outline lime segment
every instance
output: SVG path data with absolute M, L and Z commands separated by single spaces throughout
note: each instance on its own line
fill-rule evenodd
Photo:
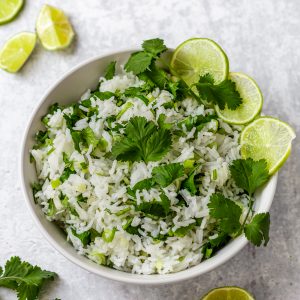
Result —
M 38 36 L 44 48 L 48 50 L 52 50 L 63 49 L 69 46 L 72 41 L 75 34 L 71 25 L 67 17 L 62 10 L 49 5 L 44 5 L 41 10 L 37 21 L 36 28 Z
M 21 10 L 23 6 L 24 0 L 1 0 L 0 3 L 0 24 L 3 24 L 8 22 L 14 19 L 16 16 Z
M 220 46 L 212 40 L 205 38 L 194 38 L 186 41 L 179 45 L 174 52 L 171 61 L 171 71 L 186 81 L 186 83 L 190 85 L 198 81 L 200 76 L 208 73 L 212 75 L 216 84 L 220 83 L 227 78 L 229 70 L 229 64 L 227 56 Z
M 26 32 L 21 32 L 8 40 L 0 51 L 0 68 L 13 73 L 17 72 L 25 63 L 32 52 L 35 46 L 36 42 L 36 36 L 34 33 Z
M 243 158 L 251 158 L 255 160 L 266 159 L 270 174 L 274 174 L 283 164 L 289 156 L 291 149 L 291 142 L 296 137 L 293 129 L 286 123 L 271 117 L 261 117 L 251 123 L 242 131 L 241 138 L 241 154 Z
M 254 80 L 248 76 L 244 74 L 240 73 L 229 73 L 229 79 L 235 82 L 237 91 L 238 91 L 242 99 L 242 104 L 235 110 L 231 110 L 227 108 L 221 110 L 217 105 L 215 108 L 218 116 L 226 122 L 232 124 L 244 124 L 248 123 L 254 119 L 260 112 L 262 108 L 263 102 L 263 97 L 261 92 L 258 86 Z
M 201 299 L 202 300 L 254 300 L 253 296 L 250 293 L 243 289 L 238 287 L 221 287 L 212 290 Z

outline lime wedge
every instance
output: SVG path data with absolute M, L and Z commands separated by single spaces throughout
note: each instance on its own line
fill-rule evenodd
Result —
M 227 108 L 221 110 L 217 105 L 215 108 L 218 116 L 226 122 L 232 124 L 244 124 L 248 123 L 254 119 L 260 112 L 262 108 L 263 102 L 263 97 L 261 92 L 258 86 L 254 80 L 248 76 L 244 74 L 240 73 L 229 73 L 228 78 L 234 82 L 235 82 L 237 91 L 239 92 L 242 99 L 242 104 L 235 110 L 231 110 Z
M 270 174 L 274 174 L 283 164 L 289 156 L 291 149 L 291 142 L 296 136 L 294 130 L 286 123 L 271 117 L 262 117 L 255 120 L 242 130 L 240 144 L 241 142 L 241 154 L 243 158 L 251 158 L 255 160 L 264 159 L 267 161 Z
M 253 296 L 250 293 L 243 289 L 238 287 L 221 287 L 212 290 L 201 299 L 202 300 L 254 300 Z
M 198 81 L 200 76 L 208 73 L 212 75 L 216 84 L 220 83 L 227 78 L 229 70 L 229 64 L 227 56 L 220 46 L 212 40 L 205 38 L 192 38 L 179 45 L 175 50 L 172 56 L 170 65 L 171 67 L 171 71 L 176 75 L 180 77 L 190 85 Z
M 37 21 L 36 28 L 38 36 L 44 48 L 48 50 L 52 50 L 63 49 L 69 46 L 72 41 L 75 34 L 71 25 L 67 17 L 62 10 L 49 5 L 44 5 L 41 10 Z
M 18 71 L 25 63 L 32 52 L 35 46 L 36 42 L 36 34 L 29 32 L 21 32 L 11 38 L 5 43 L 3 47 L 0 51 L 0 68 L 1 68 L 9 72 L 14 73 Z
M 8 22 L 14 19 L 16 16 L 21 10 L 23 6 L 24 1 L 22 0 L 1 0 L 0 3 L 0 24 L 3 24 Z

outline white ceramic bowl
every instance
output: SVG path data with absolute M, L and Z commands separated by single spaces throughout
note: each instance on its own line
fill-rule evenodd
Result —
M 97 86 L 99 77 L 103 75 L 104 69 L 110 61 L 117 60 L 117 65 L 124 64 L 133 50 L 114 53 L 109 55 L 96 57 L 82 63 L 63 76 L 58 82 L 47 91 L 37 106 L 32 115 L 25 133 L 23 142 L 21 158 L 21 175 L 22 185 L 26 201 L 34 219 L 38 227 L 49 242 L 61 253 L 72 262 L 91 272 L 104 277 L 122 282 L 137 284 L 161 284 L 178 282 L 209 272 L 222 264 L 238 253 L 247 243 L 246 237 L 241 236 L 232 241 L 211 258 L 195 266 L 183 271 L 171 274 L 161 275 L 142 275 L 132 274 L 116 270 L 103 266 L 97 264 L 85 257 L 78 254 L 69 242 L 67 242 L 65 233 L 57 226 L 46 219 L 39 206 L 34 203 L 31 187 L 31 185 L 36 179 L 36 173 L 34 164 L 30 163 L 29 151 L 34 144 L 34 136 L 37 131 L 43 128 L 41 121 L 41 117 L 45 115 L 50 105 L 56 102 L 65 105 L 77 101 L 88 88 L 93 89 Z M 265 212 L 269 210 L 275 193 L 277 181 L 277 175 L 274 175 L 262 190 L 258 191 L 255 209 L 258 212 Z

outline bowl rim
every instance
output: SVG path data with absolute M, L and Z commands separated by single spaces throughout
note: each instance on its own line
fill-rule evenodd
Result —
M 35 116 L 40 109 L 51 92 L 57 88 L 65 79 L 86 65 L 105 58 L 109 56 L 117 56 L 122 54 L 135 52 L 139 49 L 120 49 L 119 51 L 109 52 L 104 52 L 103 54 L 94 56 L 79 63 L 66 72 L 50 86 L 42 96 L 34 108 L 27 123 L 22 139 L 20 155 L 19 173 L 21 178 L 21 185 L 27 206 L 36 225 L 49 244 L 54 247 L 57 251 L 73 263 L 90 272 L 105 278 L 124 283 L 143 285 L 157 285 L 173 283 L 190 279 L 211 271 L 225 263 L 243 249 L 249 243 L 244 235 L 237 237 L 224 247 L 221 252 L 207 260 L 203 261 L 196 265 L 187 269 L 175 273 L 146 275 L 129 273 L 105 267 L 101 268 L 96 263 L 92 264 L 85 263 L 80 254 L 73 255 L 51 236 L 45 226 L 44 226 L 35 212 L 34 208 L 36 204 L 30 198 L 25 182 L 26 175 L 24 162 L 27 152 L 25 152 L 27 140 L 30 138 L 29 133 Z M 262 206 L 258 212 L 269 211 L 275 194 L 278 177 L 278 172 L 270 178 L 268 184 L 270 187 L 270 193 Z M 232 251 L 225 251 L 230 247 Z M 169 50 L 174 50 L 170 48 Z

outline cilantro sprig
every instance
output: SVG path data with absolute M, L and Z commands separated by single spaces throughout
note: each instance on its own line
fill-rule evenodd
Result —
M 33 300 L 38 299 L 39 292 L 44 284 L 47 280 L 53 280 L 57 275 L 56 273 L 44 270 L 37 266 L 34 266 L 29 263 L 24 261 L 22 262 L 20 258 L 16 256 L 14 256 L 7 261 L 5 265 L 4 270 L 0 267 L 0 286 L 8 288 L 16 291 L 19 300 Z
M 157 161 L 161 159 L 168 152 L 170 148 L 172 143 L 171 134 L 169 130 L 162 128 L 158 127 L 153 121 L 147 121 L 146 118 L 137 116 L 130 119 L 126 126 L 125 130 L 125 134 L 121 137 L 119 141 L 115 142 L 112 147 L 112 153 L 114 157 L 118 160 L 125 161 L 140 161 L 142 160 L 146 162 L 153 161 Z
M 231 175 L 237 186 L 247 192 L 249 200 L 249 205 L 247 213 L 243 220 L 241 222 L 242 208 L 233 201 L 225 197 L 220 193 L 214 194 L 210 197 L 210 201 L 208 205 L 211 217 L 217 220 L 217 225 L 218 237 L 215 239 L 208 242 L 203 249 L 209 252 L 205 254 L 209 256 L 230 236 L 234 237 L 244 232 L 247 239 L 256 246 L 259 246 L 263 243 L 265 247 L 269 241 L 270 213 L 262 213 L 256 214 L 249 222 L 249 216 L 253 209 L 254 200 L 253 195 L 256 190 L 269 180 L 269 174 L 266 160 L 261 160 L 255 161 L 249 158 L 247 159 L 238 159 L 232 162 L 230 169 Z
M 227 106 L 229 109 L 234 110 L 238 108 L 241 104 L 242 100 L 239 93 L 236 89 L 235 83 L 229 79 L 226 79 L 219 84 L 215 84 L 213 77 L 209 74 L 204 74 L 206 75 L 200 76 L 199 81 L 195 85 L 198 91 L 199 95 L 201 99 L 211 103 L 219 106 L 220 109 L 224 109 Z
M 125 67 L 126 71 L 131 72 L 132 72 L 136 75 L 137 75 L 147 70 L 150 66 L 153 61 L 160 56 L 160 54 L 167 50 L 167 48 L 164 44 L 164 40 L 157 38 L 155 39 L 147 40 L 143 42 L 142 46 L 143 50 L 132 54 L 129 59 L 125 65 Z

